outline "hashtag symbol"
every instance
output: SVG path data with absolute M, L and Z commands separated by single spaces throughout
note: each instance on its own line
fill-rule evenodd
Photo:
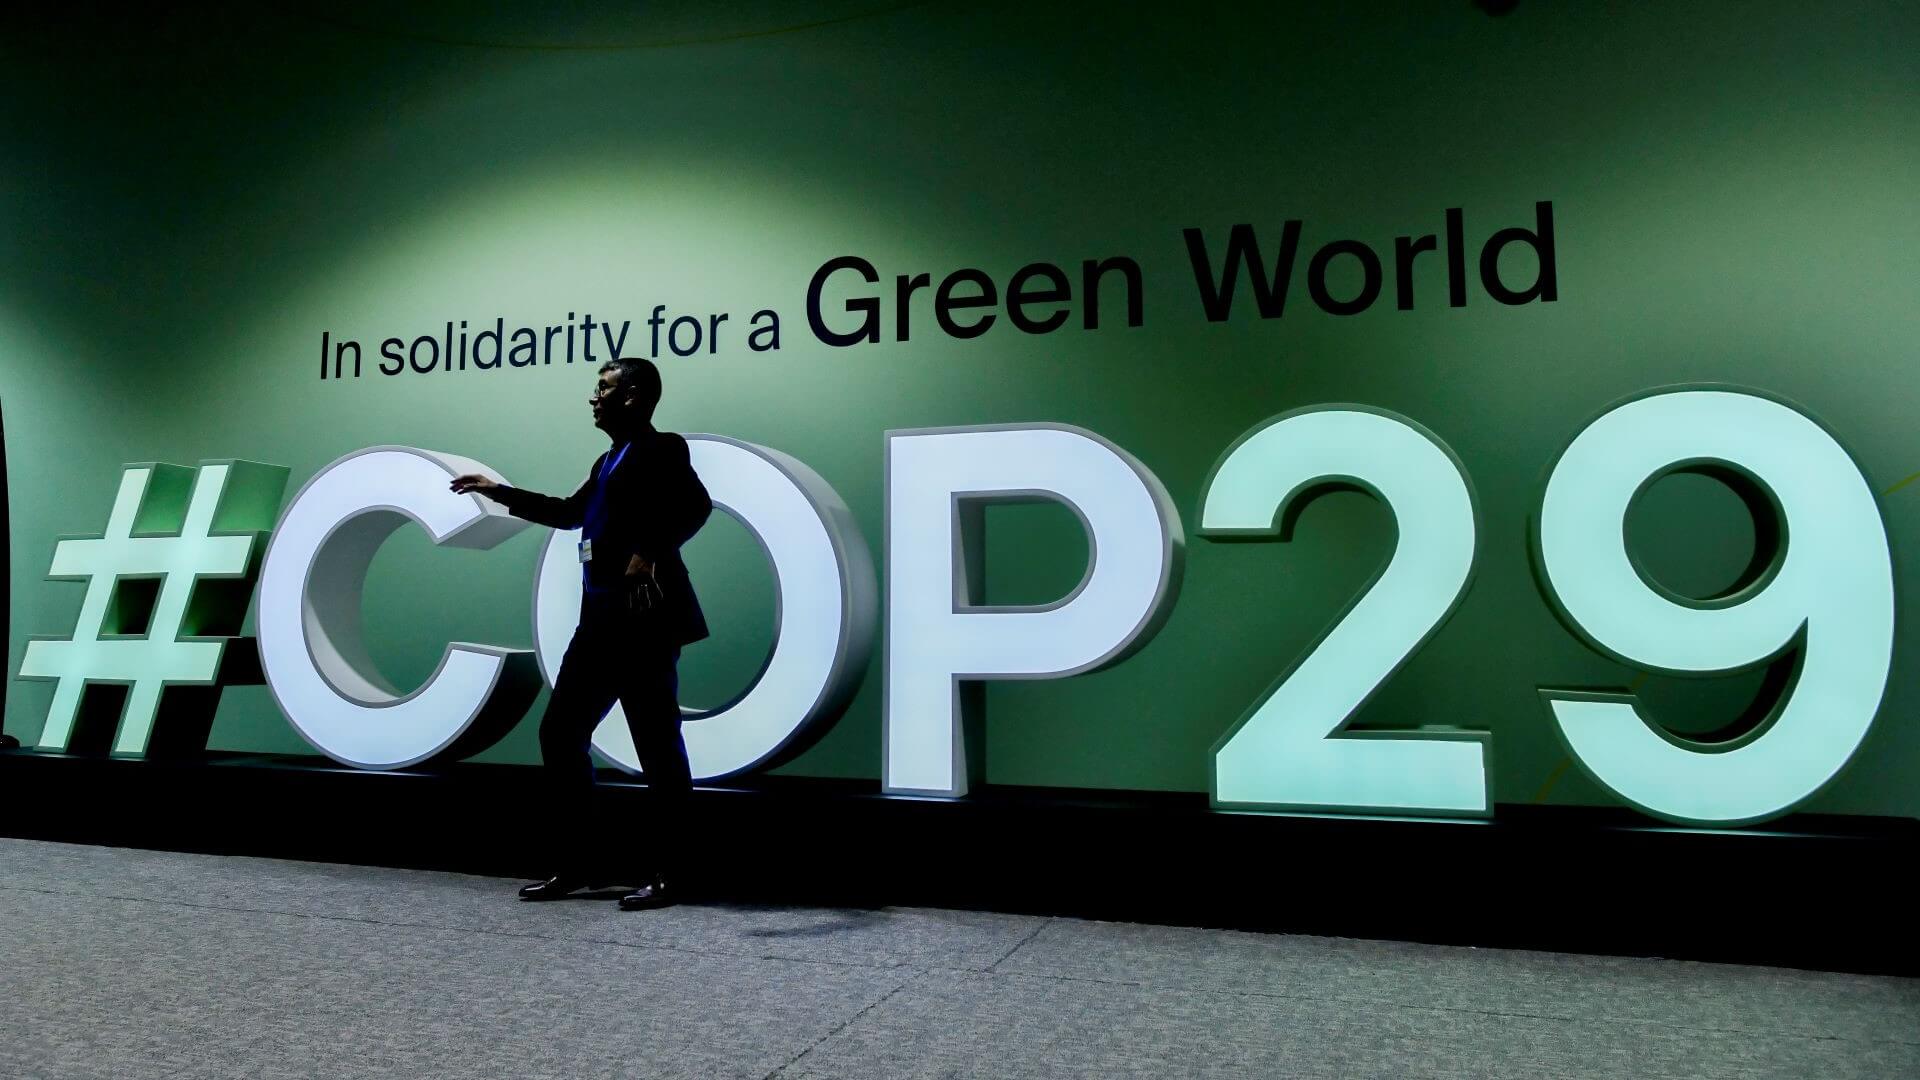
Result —
M 170 688 L 213 687 L 190 699 L 191 720 L 202 724 L 202 746 L 220 684 L 246 680 L 234 672 L 228 648 L 238 634 L 265 535 L 278 509 L 288 470 L 252 461 L 205 462 L 197 469 L 165 464 L 130 465 L 123 472 L 103 536 L 60 539 L 54 551 L 49 578 L 86 581 L 87 589 L 71 639 L 37 638 L 28 642 L 19 677 L 56 682 L 53 700 L 38 744 L 41 749 L 66 750 L 73 737 L 88 687 L 119 686 L 126 692 L 111 750 L 121 754 L 145 755 Z

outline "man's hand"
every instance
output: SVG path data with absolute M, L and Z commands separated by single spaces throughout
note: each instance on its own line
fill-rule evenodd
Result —
M 627 603 L 630 610 L 646 610 L 655 606 L 664 596 L 655 576 L 655 565 L 636 553 L 630 557 L 625 573 Z
M 467 474 L 455 478 L 449 483 L 450 490 L 455 494 L 477 493 L 490 498 L 495 498 L 494 492 L 501 486 L 495 481 L 480 474 Z

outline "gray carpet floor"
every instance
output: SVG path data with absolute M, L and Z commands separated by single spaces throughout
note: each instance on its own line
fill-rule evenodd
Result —
M 512 899 L 517 882 L 459 875 L 0 840 L 0 1078 L 161 1077 L 744 1077 L 748 1078 L 1065 1077 L 1920 1077 L 1920 980 L 1704 964 L 1213 931 L 926 909 L 843 910 L 697 905 L 625 914 L 604 897 L 530 906 Z

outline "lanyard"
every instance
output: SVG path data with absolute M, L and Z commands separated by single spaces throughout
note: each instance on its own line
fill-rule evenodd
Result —
M 589 502 L 583 524 L 582 539 L 579 544 L 579 555 L 582 565 L 583 587 L 589 592 L 603 591 L 594 585 L 587 568 L 593 557 L 593 539 L 601 530 L 606 518 L 606 491 L 608 478 L 622 461 L 632 444 L 630 442 L 620 447 L 619 452 L 603 457 L 594 474 L 594 493 Z
M 617 453 L 603 459 L 597 474 L 596 480 L 603 495 L 607 478 L 611 473 L 622 461 L 632 445 L 631 441 L 621 446 Z

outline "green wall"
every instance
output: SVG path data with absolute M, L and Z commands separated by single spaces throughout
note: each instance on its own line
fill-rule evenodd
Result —
M 1668 382 L 1730 380 L 1790 397 L 1837 431 L 1882 492 L 1919 470 L 1912 357 L 1920 334 L 1920 13 L 1893 4 L 1582 4 L 1529 0 L 1499 19 L 1459 2 L 1382 5 L 1260 4 L 1233 11 L 995 4 L 887 9 L 821 0 L 808 4 L 670 5 L 647 16 L 574 8 L 551 18 L 358 5 L 325 18 L 220 8 L 162 14 L 8 16 L 0 173 L 0 385 L 12 463 L 12 672 L 28 634 L 70 632 L 83 588 L 43 578 L 54 536 L 100 529 L 123 461 L 245 457 L 289 465 L 296 485 L 341 453 L 400 442 L 479 457 L 526 487 L 570 487 L 600 446 L 586 418 L 587 366 L 378 376 L 373 343 L 460 321 L 550 325 L 572 312 L 619 319 L 730 312 L 717 353 L 663 358 L 662 427 L 734 435 L 798 455 L 842 492 L 879 558 L 883 430 L 925 426 L 1052 420 L 1091 428 L 1138 456 L 1170 489 L 1193 536 L 1201 481 L 1230 441 L 1269 415 L 1318 402 L 1360 401 L 1419 419 L 1461 455 L 1480 501 L 1480 557 L 1474 586 L 1451 623 L 1380 692 L 1360 723 L 1491 728 L 1497 801 L 1606 802 L 1564 758 L 1534 688 L 1636 682 L 1562 630 L 1537 592 L 1527 559 L 1526 524 L 1553 456 L 1591 415 L 1622 396 Z M 1181 599 L 1158 639 L 1128 662 L 1093 676 L 989 688 L 988 780 L 1004 784 L 1204 790 L 1210 746 L 1344 605 L 1392 547 L 1387 510 L 1350 493 L 1313 504 L 1291 545 L 1190 544 Z M 1507 308 L 1473 285 L 1466 308 L 1449 308 L 1441 260 L 1419 262 L 1413 311 L 1385 302 L 1345 319 L 1314 309 L 1298 276 L 1285 318 L 1262 322 L 1244 294 L 1225 324 L 1203 318 L 1180 230 L 1252 223 L 1274 239 L 1286 218 L 1303 218 L 1302 254 L 1344 237 L 1390 252 L 1395 235 L 1440 232 L 1446 207 L 1464 207 L 1469 243 L 1532 220 L 1536 200 L 1554 202 L 1559 300 Z M 1145 323 L 1022 335 L 1004 320 L 974 341 L 938 335 L 922 291 L 911 341 L 830 349 L 809 335 L 803 298 L 814 268 L 844 253 L 867 257 L 885 276 L 979 266 L 1003 282 L 1024 263 L 1130 255 L 1145 271 Z M 536 529 L 490 552 L 440 551 L 407 534 L 379 556 L 368 603 L 376 653 L 402 686 L 424 679 L 450 638 L 528 646 Z M 720 698 L 754 670 L 770 639 L 771 577 L 742 528 L 721 519 L 688 556 L 719 633 L 684 659 L 686 700 Z M 1904 625 L 1882 717 L 1849 771 L 1811 810 L 1920 816 L 1920 663 Z M 1752 529 L 1726 493 L 1676 479 L 1640 508 L 1634 535 L 1678 583 L 1708 583 L 1743 562 Z M 993 513 L 989 599 L 1044 600 L 1076 582 L 1087 548 L 1066 512 L 1022 506 Z M 847 716 L 786 773 L 878 776 L 878 663 Z M 225 749 L 304 751 L 262 687 L 229 690 L 212 736 Z M 1738 712 L 1758 675 L 1696 684 L 1655 677 L 1641 689 L 1679 729 Z M 1883 498 L 1901 596 L 1915 596 L 1920 483 Z M 366 377 L 317 380 L 321 331 L 368 343 Z M 5 728 L 31 741 L 46 713 L 50 685 L 10 681 Z M 747 319 L 761 307 L 780 312 L 782 349 L 748 351 Z M 485 758 L 536 760 L 531 717 Z

